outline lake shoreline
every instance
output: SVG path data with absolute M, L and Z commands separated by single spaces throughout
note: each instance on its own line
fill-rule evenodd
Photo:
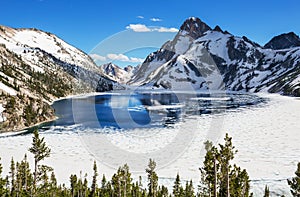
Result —
M 19 135 L 28 132 L 28 129 L 37 127 L 43 124 L 52 122 L 58 119 L 60 117 L 55 116 L 55 113 L 54 116 L 46 120 L 39 122 L 36 123 L 32 125 L 16 129 L 17 130 L 6 130 L 0 131 L 0 137 L 4 136 Z M 56 102 L 61 101 L 66 99 L 79 98 L 86 98 L 91 96 L 104 95 L 119 95 L 123 92 L 116 91 L 118 92 L 113 92 L 109 91 L 111 92 L 94 92 L 78 94 L 69 95 L 64 97 L 56 98 L 58 99 L 53 99 L 53 101 L 47 103 L 51 106 L 52 110 L 53 109 L 52 105 Z M 260 92 L 262 93 L 251 93 L 249 94 L 254 94 L 263 97 L 274 95 L 277 95 L 289 97 L 294 97 L 274 93 L 264 93 Z M 150 90 L 144 89 L 146 90 L 141 91 L 141 93 L 151 92 L 154 93 L 163 93 L 159 90 Z M 175 91 L 167 90 L 163 91 L 166 92 L 178 93 L 183 92 L 185 91 L 179 91 L 173 90 Z M 244 92 L 229 91 L 224 92 L 227 94 L 234 93 L 242 93 Z M 129 93 L 134 91 L 124 91 L 125 93 Z M 196 91 L 194 92 L 201 93 L 208 93 L 206 92 L 200 92 Z M 210 94 L 215 93 L 213 92 L 207 92 Z M 214 92 L 216 93 L 220 93 L 221 92 Z M 293 98 L 298 98 L 300 97 L 295 97 Z
M 55 116 L 55 114 L 54 113 L 54 117 L 50 117 L 45 120 L 38 122 L 32 125 L 28 126 L 21 127 L 14 130 L 15 129 L 9 130 L 0 130 L 0 137 L 11 136 L 20 135 L 25 133 L 28 132 L 29 129 L 37 127 L 43 124 L 52 122 L 58 119 L 60 117 Z M 51 107 L 53 109 L 52 105 L 56 102 L 62 100 L 74 98 L 79 97 L 83 97 L 96 95 L 100 94 L 100 95 L 104 93 L 104 92 L 100 93 L 101 92 L 90 92 L 92 93 L 87 93 L 70 95 L 63 97 L 59 97 L 61 98 L 54 99 L 50 102 L 47 102 Z M 105 94 L 110 93 L 106 91 Z
M 52 122 L 58 119 L 59 117 L 56 116 L 49 119 L 36 123 L 33 125 L 21 128 L 16 130 L 8 131 L 1 131 L 0 134 L 0 138 L 2 137 L 13 136 L 20 135 L 28 132 L 29 129 L 34 128 L 38 128 L 40 125 Z

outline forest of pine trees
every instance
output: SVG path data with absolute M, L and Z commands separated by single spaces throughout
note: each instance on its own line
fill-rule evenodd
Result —
M 177 173 L 173 186 L 173 191 L 168 191 L 166 186 L 158 184 L 158 176 L 156 172 L 156 162 L 151 158 L 145 171 L 147 175 L 147 186 L 143 186 L 141 176 L 138 180 L 134 181 L 131 175 L 128 164 L 126 164 L 120 167 L 109 181 L 105 176 L 99 177 L 96 161 L 93 165 L 94 172 L 90 184 L 86 174 L 83 176 L 74 174 L 70 175 L 70 185 L 58 185 L 53 169 L 49 166 L 40 164 L 43 160 L 50 156 L 51 150 L 46 144 L 43 137 L 42 139 L 36 129 L 33 134 L 32 146 L 29 148 L 29 152 L 33 154 L 34 162 L 34 169 L 30 168 L 26 153 L 22 161 L 15 162 L 13 158 L 11 160 L 9 175 L 4 178 L 0 176 L 0 196 L 7 197 L 54 197 L 58 196 L 67 197 L 167 197 L 171 196 L 178 197 L 243 197 L 253 196 L 250 192 L 250 181 L 247 172 L 236 165 L 231 163 L 237 151 L 232 143 L 232 139 L 227 133 L 224 139 L 225 143 L 214 146 L 209 140 L 204 144 L 207 152 L 204 160 L 203 165 L 200 169 L 201 180 L 198 184 L 198 189 L 196 190 L 193 184 L 192 180 L 184 182 L 180 181 L 180 175 Z M 300 162 L 295 173 L 297 176 L 287 181 L 291 188 L 292 196 L 300 197 Z M 270 195 L 269 186 L 265 186 L 265 197 Z M 0 175 L 2 172 L 2 166 L 0 163 Z

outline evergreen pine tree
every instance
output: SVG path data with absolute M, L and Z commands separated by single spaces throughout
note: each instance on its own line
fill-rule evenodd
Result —
M 268 186 L 266 184 L 265 189 L 264 197 L 270 197 L 270 191 Z
M 241 170 L 241 168 L 235 165 L 232 167 L 230 163 L 234 156 L 237 152 L 232 144 L 232 138 L 226 134 L 225 139 L 225 145 L 219 144 L 219 148 L 213 146 L 211 142 L 205 142 L 206 153 L 203 167 L 200 168 L 201 176 L 201 183 L 199 187 L 199 195 L 204 197 L 209 196 L 218 197 L 216 196 L 225 197 L 238 197 L 242 196 L 245 197 L 253 195 L 249 194 L 250 186 L 250 182 L 248 174 L 245 170 Z
M 131 194 L 132 186 L 132 182 L 131 173 L 129 172 L 129 168 L 127 164 L 125 164 L 125 165 L 119 168 L 116 174 L 113 175 L 112 179 L 112 183 L 115 195 L 118 196 L 126 196 L 130 194 Z
M 83 186 L 82 175 L 82 171 L 80 171 L 80 175 L 78 180 L 76 184 L 77 186 L 77 194 L 75 195 L 79 196 L 82 196 L 83 194 Z
M 182 187 L 180 181 L 180 177 L 178 173 L 177 175 L 174 183 L 173 190 L 173 196 L 176 197 L 180 197 L 182 195 L 181 191 Z
M 230 194 L 232 197 L 249 196 L 250 184 L 248 173 L 247 174 L 246 170 L 241 170 L 241 168 L 235 165 L 234 165 L 233 169 L 230 173 Z
M 106 189 L 107 185 L 107 183 L 105 175 L 103 174 L 101 182 L 101 189 L 104 190 Z
M 10 172 L 11 183 L 10 181 L 11 189 L 10 194 L 11 196 L 15 196 L 15 179 L 16 169 L 15 164 L 13 158 L 11 160 L 10 170 L 9 174 Z
M 28 195 L 32 196 L 33 194 L 33 188 L 32 183 L 33 185 L 33 179 L 30 168 L 29 169 L 29 164 L 27 160 L 27 156 L 25 153 L 24 159 L 19 164 L 17 161 L 16 168 L 16 190 L 17 196 L 28 196 Z
M 167 187 L 166 187 L 163 185 L 162 185 L 159 190 L 158 195 L 160 197 L 168 197 L 169 196 Z
M 194 193 L 194 189 L 192 180 L 191 180 L 188 182 L 187 180 L 185 188 L 185 192 L 184 196 L 187 197 L 194 197 L 195 196 Z
M 146 170 L 148 178 L 148 193 L 150 197 L 157 197 L 158 178 L 158 177 L 155 171 L 156 166 L 156 162 L 154 160 L 150 159 L 148 164 L 148 168 Z
M 76 195 L 77 191 L 77 176 L 75 175 L 71 175 L 70 178 L 71 193 L 71 196 L 74 197 Z
M 50 178 L 50 197 L 54 197 L 57 196 L 56 189 L 57 191 L 57 180 L 53 171 L 52 172 Z
M 218 173 L 220 166 L 217 162 L 217 160 L 219 157 L 219 152 L 216 147 L 212 145 L 212 142 L 208 141 L 204 143 L 206 151 L 205 159 L 203 163 L 203 167 L 201 169 L 200 167 L 201 176 L 201 180 L 202 184 L 199 187 L 199 193 L 204 196 L 212 196 L 216 197 L 217 195 L 217 179 Z
M 106 197 L 110 196 L 108 195 L 113 191 L 109 190 L 110 185 L 109 182 L 108 183 L 104 174 L 103 175 L 101 183 L 100 196 Z
M 7 195 L 6 180 L 2 178 L 1 173 L 2 175 L 2 170 L 3 168 L 1 162 L 0 165 L 0 196 L 5 196 L 6 193 Z M 1 161 L 1 157 L 0 159 Z
M 118 174 L 114 174 L 112 177 L 111 184 L 112 182 L 113 192 L 113 196 L 120 197 L 121 197 L 122 192 L 121 189 L 121 183 L 120 178 Z
M 232 144 L 232 138 L 228 136 L 227 132 L 226 135 L 224 139 L 225 141 L 225 145 L 219 144 L 220 149 L 219 153 L 220 153 L 218 158 L 219 160 L 221 170 L 220 183 L 220 196 L 223 196 L 230 197 L 230 172 L 231 168 L 230 161 L 234 158 L 234 154 L 237 152 Z
M 137 180 L 136 183 L 133 183 L 132 186 L 131 196 L 134 197 L 140 197 L 141 196 L 141 192 L 139 187 L 139 183 Z
M 89 197 L 93 197 L 96 196 L 97 184 L 97 175 L 98 177 L 97 166 L 96 161 L 94 161 L 93 169 L 94 173 L 91 187 L 91 191 L 89 195 Z
M 83 193 L 84 195 L 83 196 L 87 197 L 89 193 L 88 194 L 89 190 L 87 178 L 87 174 L 85 174 L 85 176 L 83 184 Z M 97 194 L 97 191 L 96 192 Z
M 39 135 L 38 131 L 39 130 L 35 129 L 33 134 L 34 134 L 33 138 L 32 147 L 29 148 L 29 150 L 34 156 L 34 169 L 33 188 L 33 194 L 35 195 L 36 190 L 37 186 L 38 172 L 38 166 L 39 162 L 50 156 L 50 148 L 46 146 L 46 143 L 44 142 L 44 138 L 40 138 Z
M 298 197 L 300 197 L 300 161 L 297 166 L 297 169 L 295 173 L 296 176 L 289 180 L 287 180 L 290 187 L 290 190 L 293 196 Z

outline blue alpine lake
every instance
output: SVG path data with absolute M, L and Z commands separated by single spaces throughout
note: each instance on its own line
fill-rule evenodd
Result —
M 264 99 L 254 94 L 236 93 L 217 93 L 173 92 L 136 92 L 132 93 L 122 92 L 117 93 L 105 93 L 89 96 L 75 97 L 61 100 L 54 102 L 53 106 L 56 114 L 59 118 L 50 124 L 56 126 L 68 126 L 78 124 L 84 127 L 97 128 L 110 127 L 120 129 L 142 128 L 149 127 L 170 127 L 190 116 L 197 115 L 222 113 L 228 110 L 232 110 L 256 105 L 265 101 Z

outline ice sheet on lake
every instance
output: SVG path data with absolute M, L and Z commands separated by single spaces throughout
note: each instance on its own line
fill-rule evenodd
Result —
M 277 95 L 263 95 L 270 98 L 269 102 L 263 106 L 239 109 L 234 112 L 232 110 L 221 114 L 213 115 L 204 115 L 185 120 L 180 126 L 188 130 L 191 129 L 197 131 L 195 136 L 182 155 L 167 166 L 158 163 L 158 167 L 165 166 L 157 170 L 160 179 L 160 183 L 168 184 L 171 189 L 174 179 L 178 171 L 183 181 L 193 179 L 196 185 L 199 180 L 200 174 L 198 169 L 202 163 L 204 152 L 202 144 L 208 138 L 214 139 L 214 143 L 221 143 L 227 131 L 233 138 L 233 143 L 239 151 L 234 161 L 243 168 L 246 168 L 252 181 L 251 186 L 255 196 L 262 196 L 266 183 L 269 187 L 273 195 L 281 195 L 290 196 L 289 189 L 286 179 L 293 176 L 296 169 L 296 165 L 299 161 L 300 149 L 299 145 L 300 133 L 299 114 L 300 102 L 297 98 L 286 97 Z M 73 127 L 70 131 L 66 128 L 67 132 L 63 132 L 63 128 L 53 128 L 41 134 L 49 145 L 52 151 L 51 157 L 45 160 L 46 163 L 54 168 L 59 182 L 64 182 L 69 184 L 69 176 L 73 173 L 88 173 L 90 178 L 93 173 L 92 168 L 94 158 L 94 153 L 89 149 L 87 149 L 86 143 L 81 136 L 83 131 L 77 128 L 81 127 Z M 140 131 L 149 135 L 149 131 L 155 132 L 154 134 L 144 138 L 142 143 L 139 139 L 141 134 L 138 129 L 127 133 L 108 129 L 92 133 L 90 137 L 94 135 L 102 135 L 107 137 L 113 145 L 121 149 L 125 150 L 145 152 L 154 151 L 158 148 L 163 147 L 173 139 L 172 132 L 167 128 L 159 132 L 153 129 Z M 21 136 L 5 137 L 0 138 L 0 156 L 4 165 L 4 174 L 7 175 L 9 171 L 9 165 L 12 155 L 16 161 L 20 161 L 28 148 L 31 144 L 31 135 Z M 98 161 L 100 175 L 104 173 L 109 177 L 117 170 Z M 135 179 L 140 175 L 146 180 L 145 172 L 132 173 Z M 27 152 L 32 167 L 32 156 Z M 124 163 L 136 162 L 134 161 L 128 161 L 124 157 Z M 107 151 L 107 155 L 112 154 Z M 146 167 L 147 163 L 143 165 Z

